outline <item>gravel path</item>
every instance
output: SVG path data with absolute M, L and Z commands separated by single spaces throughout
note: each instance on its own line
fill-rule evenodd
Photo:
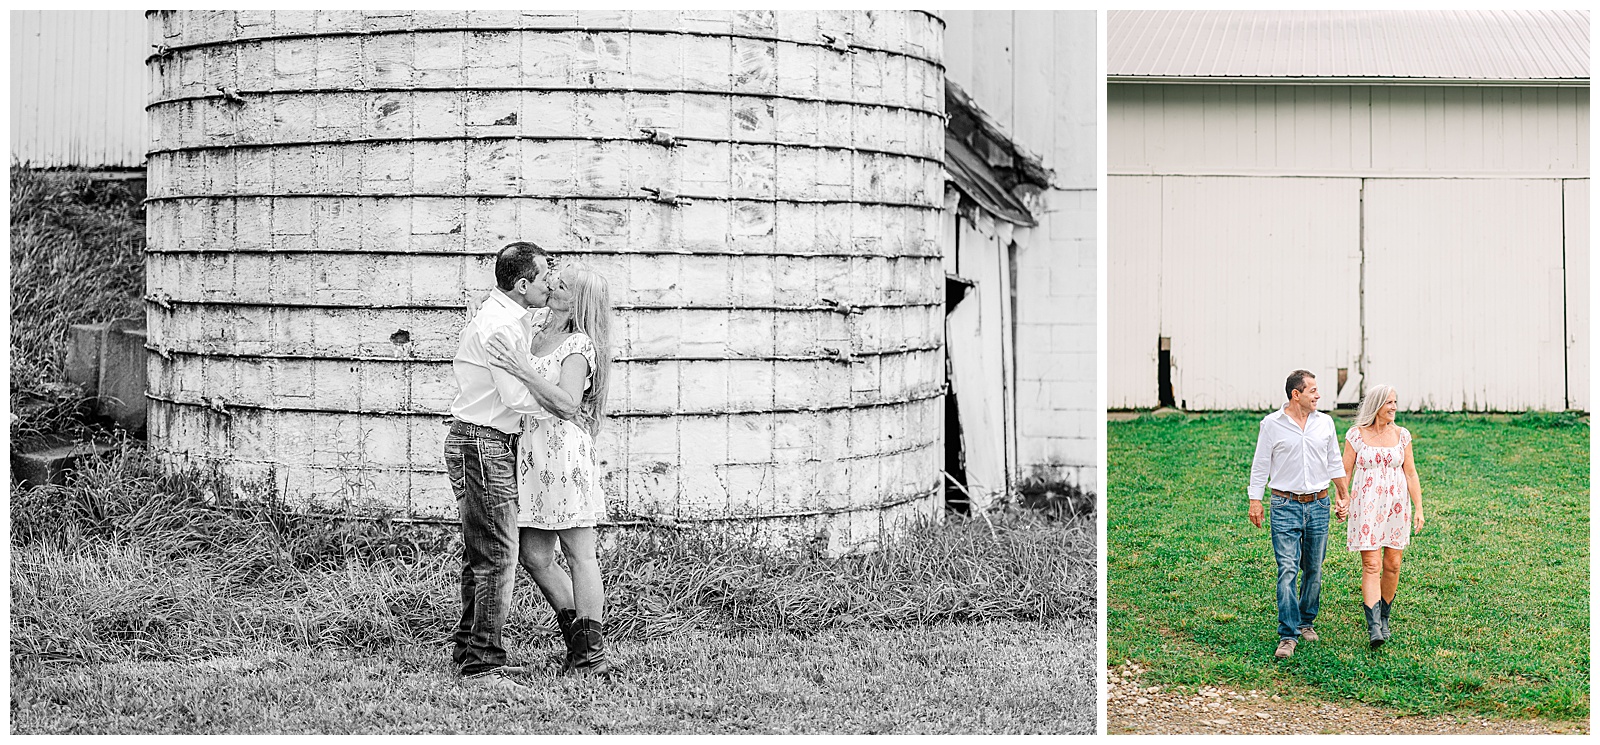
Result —
M 1203 687 L 1192 696 L 1144 684 L 1138 679 L 1143 672 L 1135 661 L 1108 669 L 1107 734 L 1579 734 L 1589 733 L 1589 722 L 1556 722 L 1544 720 L 1488 719 L 1470 713 L 1428 717 L 1416 716 L 1395 716 L 1392 712 L 1362 704 L 1322 704 L 1294 701 L 1256 691 L 1239 691 L 1221 687 Z

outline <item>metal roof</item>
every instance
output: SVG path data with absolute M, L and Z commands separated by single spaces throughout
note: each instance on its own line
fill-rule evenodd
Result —
M 1319 78 L 1404 81 L 1563 82 L 1588 81 L 1589 19 L 1588 11 L 1111 11 L 1107 18 L 1107 72 L 1112 80 L 1179 78 Z

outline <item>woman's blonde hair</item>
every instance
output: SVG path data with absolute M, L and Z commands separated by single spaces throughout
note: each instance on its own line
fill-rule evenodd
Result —
M 572 300 L 567 327 L 561 331 L 583 333 L 593 342 L 595 356 L 594 368 L 591 372 L 591 383 L 579 403 L 580 426 L 584 426 L 592 436 L 597 436 L 604 416 L 609 383 L 609 369 L 612 359 L 610 340 L 611 309 L 608 281 L 588 266 L 581 264 L 566 264 L 559 270 L 563 281 L 572 293 Z
M 1394 387 L 1384 384 L 1378 384 L 1368 390 L 1358 410 L 1356 418 L 1356 426 L 1361 427 L 1369 426 L 1374 423 L 1379 410 L 1387 401 L 1391 394 L 1395 395 L 1398 403 L 1397 393 Z

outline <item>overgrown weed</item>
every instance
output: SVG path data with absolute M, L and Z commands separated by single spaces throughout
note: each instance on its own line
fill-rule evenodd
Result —
M 297 648 L 372 649 L 400 643 L 443 644 L 458 614 L 459 538 L 454 528 L 298 514 L 278 504 L 215 508 L 191 482 L 161 474 L 140 443 L 122 438 L 108 456 L 80 467 L 65 485 L 18 491 L 12 505 L 12 664 L 44 660 L 192 659 L 272 645 Z M 776 629 L 803 635 L 845 627 L 900 628 L 948 622 L 1092 619 L 1096 605 L 1093 519 L 1053 520 L 1019 509 L 991 516 L 919 525 L 875 553 L 833 558 L 812 557 L 804 549 L 772 550 L 697 530 L 619 532 L 601 560 L 608 586 L 607 631 L 623 641 L 668 637 L 691 627 L 739 633 Z M 512 637 L 549 634 L 550 613 L 523 573 L 508 628 Z

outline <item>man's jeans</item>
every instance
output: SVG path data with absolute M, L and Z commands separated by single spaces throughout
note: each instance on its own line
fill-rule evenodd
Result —
M 1277 496 L 1272 496 L 1270 518 L 1271 537 L 1277 565 L 1277 600 L 1280 638 L 1298 638 L 1300 628 L 1311 627 L 1318 612 L 1322 579 L 1322 568 L 1328 540 L 1329 514 L 1329 496 L 1305 504 Z M 1301 581 L 1298 593 L 1295 586 L 1297 575 Z
M 511 604 L 518 554 L 516 455 L 516 440 L 505 435 L 495 436 L 491 429 L 456 422 L 445 442 L 445 463 L 459 507 L 464 552 L 461 585 L 462 614 L 452 637 L 454 645 L 452 657 L 465 677 L 507 665 L 507 656 L 502 643 L 502 632 Z

